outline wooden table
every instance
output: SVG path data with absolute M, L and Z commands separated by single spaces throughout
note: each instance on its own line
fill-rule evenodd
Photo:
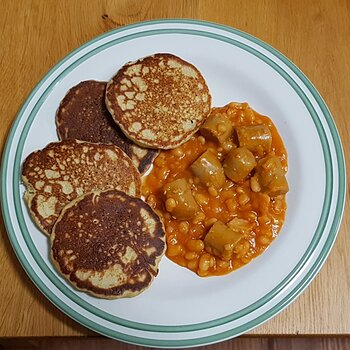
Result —
M 139 21 L 160 18 L 195 18 L 229 25 L 258 37 L 276 48 L 292 60 L 310 78 L 326 101 L 334 117 L 342 139 L 347 159 L 350 140 L 348 119 L 350 115 L 350 6 L 348 0 L 296 0 L 276 1 L 272 0 L 248 1 L 219 0 L 175 1 L 148 0 L 136 1 L 121 0 L 117 1 L 53 0 L 1 0 L 0 5 L 0 93 L 1 108 L 0 143 L 2 151 L 11 125 L 20 107 L 33 87 L 51 67 L 72 50 L 95 36 L 114 28 Z M 345 214 L 339 236 L 329 257 L 321 271 L 304 293 L 290 306 L 276 317 L 251 332 L 252 335 L 350 335 L 350 262 L 349 215 Z M 91 336 L 92 332 L 76 323 L 57 309 L 39 292 L 26 275 L 13 253 L 2 219 L 0 225 L 0 337 Z

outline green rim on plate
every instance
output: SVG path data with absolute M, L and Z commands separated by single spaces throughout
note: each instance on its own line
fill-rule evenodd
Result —
M 104 34 L 85 44 L 67 56 L 47 73 L 34 89 L 20 111 L 12 127 L 6 144 L 3 158 L 1 175 L 2 187 L 1 199 L 4 218 L 9 237 L 19 260 L 30 277 L 46 297 L 65 313 L 85 326 L 110 337 L 139 345 L 176 347 L 201 345 L 215 342 L 241 334 L 271 318 L 289 304 L 307 287 L 322 265 L 328 255 L 336 237 L 343 211 L 345 198 L 345 166 L 341 142 L 333 120 L 322 98 L 310 82 L 298 68 L 280 53 L 265 43 L 247 34 L 232 28 L 212 23 L 190 20 L 160 20 L 143 22 L 120 28 Z M 20 171 L 24 145 L 31 125 L 38 111 L 54 87 L 61 79 L 82 62 L 99 52 L 122 42 L 146 36 L 170 34 L 178 34 L 208 37 L 215 40 L 219 40 L 238 47 L 257 57 L 267 64 L 286 80 L 303 102 L 309 112 L 319 136 L 323 151 L 326 175 L 325 198 L 319 222 L 310 244 L 306 251 L 298 263 L 282 282 L 262 298 L 245 308 L 233 314 L 210 321 L 191 325 L 168 326 L 138 323 L 120 318 L 98 309 L 81 298 L 70 289 L 49 269 L 37 250 L 25 223 L 24 216 L 22 211 L 20 189 Z M 286 287 L 304 267 L 322 237 L 324 228 L 328 222 L 332 199 L 333 179 L 333 163 L 327 138 L 321 122 L 312 104 L 304 92 L 286 71 L 267 56 L 246 44 L 225 36 L 205 31 L 202 27 L 215 28 L 239 36 L 263 48 L 284 63 L 302 81 L 322 112 L 331 134 L 336 154 L 336 162 L 338 166 L 338 191 L 336 201 L 336 209 L 329 234 L 321 252 L 307 274 L 279 303 L 263 314 L 249 322 L 225 332 L 206 337 L 183 340 L 154 340 L 132 336 L 113 331 L 82 316 L 62 302 L 40 279 L 21 250 L 11 222 L 7 200 L 7 183 L 6 178 L 9 154 L 14 136 L 25 111 L 37 92 L 48 79 L 67 61 L 73 56 L 89 46 L 115 34 L 134 28 L 146 27 L 156 24 L 173 24 L 199 25 L 201 30 L 173 28 L 146 30 L 123 36 L 100 45 L 77 59 L 62 71 L 48 86 L 37 101 L 25 123 L 19 139 L 14 162 L 14 175 L 12 184 L 14 196 L 14 202 L 18 223 L 21 229 L 21 233 L 34 260 L 49 280 L 65 295 L 82 308 L 103 319 L 126 327 L 145 331 L 162 332 L 186 332 L 206 329 L 225 324 L 249 314 L 262 306 L 272 299 Z

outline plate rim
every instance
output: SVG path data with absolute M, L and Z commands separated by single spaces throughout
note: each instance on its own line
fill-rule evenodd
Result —
M 11 243 L 16 254 L 23 253 L 17 251 L 18 247 L 15 247 L 18 242 L 14 242 L 13 239 L 17 241 L 15 232 L 9 232 L 12 228 L 10 217 L 6 215 L 6 206 L 5 189 L 7 185 L 6 178 L 7 158 L 12 146 L 12 140 L 22 115 L 25 111 L 29 103 L 35 95 L 38 90 L 64 62 L 85 48 L 99 41 L 116 33 L 138 27 L 147 27 L 148 25 L 173 23 L 180 24 L 195 24 L 206 27 L 205 29 L 214 28 L 230 32 L 244 38 L 265 49 L 281 60 L 284 63 L 300 78 L 314 98 L 320 108 L 329 128 L 337 157 L 338 183 L 338 190 L 337 203 L 332 226 L 329 231 L 328 237 L 318 257 L 316 266 L 313 271 L 307 273 L 307 280 L 301 287 L 298 293 L 289 300 L 286 305 L 272 314 L 269 318 L 275 315 L 292 302 L 309 284 L 323 264 L 331 250 L 339 229 L 345 202 L 345 191 L 341 191 L 345 183 L 345 162 L 340 138 L 333 119 L 327 107 L 319 93 L 311 83 L 299 69 L 287 58 L 274 48 L 257 38 L 236 29 L 215 23 L 196 20 L 172 19 L 165 20 L 156 20 L 140 22 L 112 30 L 101 35 L 91 40 L 77 48 L 57 63 L 39 82 L 28 97 L 17 115 L 15 120 L 8 135 L 6 145 L 5 145 L 1 171 L 1 179 L 2 183 L 1 198 L 4 221 Z M 32 276 L 28 273 L 27 268 L 32 266 L 24 266 L 25 262 L 17 254 L 18 258 L 31 279 L 33 280 Z M 75 318 L 65 311 L 49 298 L 42 289 L 38 287 L 40 291 L 54 303 L 58 307 L 72 318 Z M 156 328 L 165 327 L 178 328 L 182 326 L 163 326 L 155 325 Z M 257 322 L 257 325 L 267 320 L 267 319 Z M 14 176 L 14 181 L 18 187 L 18 182 L 16 182 Z M 183 331 L 195 330 L 191 328 Z M 16 150 L 16 157 L 18 150 L 18 144 Z M 270 311 L 276 308 L 274 305 Z M 168 328 L 163 331 L 169 331 Z M 149 345 L 157 345 L 155 344 L 146 344 Z M 85 326 L 90 327 L 83 323 Z

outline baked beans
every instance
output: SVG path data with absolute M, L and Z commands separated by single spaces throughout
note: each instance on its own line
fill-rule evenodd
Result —
M 167 237 L 167 256 L 176 263 L 193 271 L 202 277 L 226 274 L 248 263 L 254 258 L 262 253 L 272 242 L 282 227 L 285 217 L 286 207 L 285 194 L 275 195 L 274 189 L 269 188 L 266 184 L 259 182 L 254 170 L 237 182 L 231 181 L 227 176 L 222 187 L 208 183 L 207 177 L 201 178 L 200 173 L 191 171 L 191 165 L 209 149 L 221 163 L 228 152 L 239 147 L 235 134 L 221 143 L 209 137 L 204 133 L 198 132 L 188 141 L 176 149 L 160 152 L 154 163 L 153 169 L 145 179 L 143 187 L 143 192 L 148 203 L 158 212 L 164 223 Z M 234 128 L 252 126 L 264 126 L 261 132 L 271 133 L 272 137 L 271 149 L 266 153 L 266 144 L 256 145 L 250 149 L 258 163 L 262 157 L 277 156 L 281 163 L 284 172 L 287 172 L 287 153 L 275 126 L 269 118 L 261 115 L 251 109 L 247 103 L 231 103 L 221 108 L 213 108 L 211 115 L 219 114 L 228 117 Z M 178 179 L 185 179 L 189 187 L 198 208 L 195 214 L 189 218 L 176 218 L 173 211 L 176 205 L 175 199 L 164 195 L 164 186 Z M 222 255 L 213 253 L 215 249 L 207 249 L 205 237 L 216 222 L 221 222 L 229 226 L 230 222 L 246 224 L 246 228 L 242 228 L 241 237 L 235 245 L 229 244 L 222 245 L 225 251 Z M 218 137 L 227 131 L 226 125 L 220 122 L 213 133 L 217 133 Z M 225 253 L 232 251 L 229 260 L 225 259 Z M 266 168 L 273 166 L 273 162 L 266 162 Z

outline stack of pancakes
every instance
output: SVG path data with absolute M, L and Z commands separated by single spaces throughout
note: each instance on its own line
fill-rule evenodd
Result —
M 135 296 L 149 287 L 158 272 L 158 264 L 165 251 L 165 235 L 162 222 L 152 208 L 141 199 L 141 174 L 146 172 L 160 149 L 169 149 L 177 147 L 188 140 L 206 120 L 211 108 L 211 97 L 205 81 L 198 69 L 191 64 L 171 54 L 155 54 L 124 65 L 108 83 L 90 80 L 81 82 L 70 89 L 59 105 L 56 115 L 57 132 L 61 141 L 51 143 L 44 148 L 29 155 L 23 164 L 22 179 L 26 189 L 24 196 L 31 216 L 40 229 L 50 237 L 52 261 L 60 273 L 77 288 L 102 298 L 118 298 Z

